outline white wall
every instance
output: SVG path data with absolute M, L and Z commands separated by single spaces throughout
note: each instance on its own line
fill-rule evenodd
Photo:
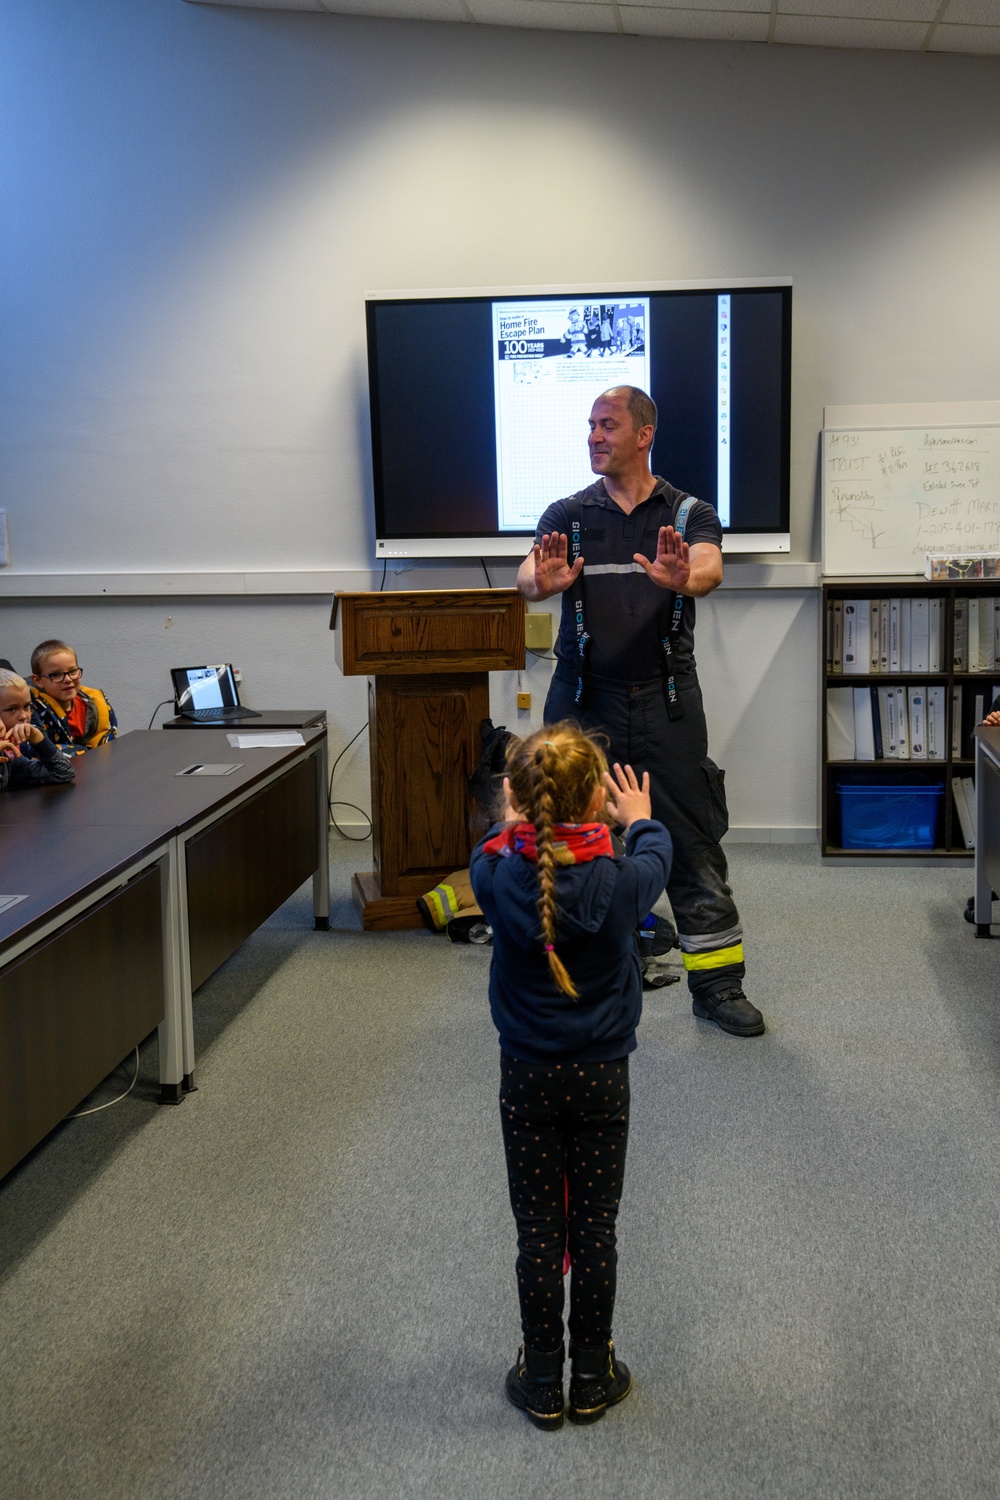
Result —
M 1000 232 L 1000 64 L 996 59 L 692 43 L 206 9 L 171 0 L 6 0 L 0 82 L 4 204 L 13 205 L 4 258 L 5 333 L 0 348 L 0 503 L 9 509 L 15 572 L 368 568 L 372 559 L 361 299 L 365 289 L 789 274 L 795 282 L 792 490 L 793 558 L 816 558 L 816 438 L 824 403 L 997 398 L 1000 315 L 993 285 Z M 246 672 L 250 701 L 328 705 L 340 744 L 364 717 L 362 685 L 337 679 L 321 599 L 5 602 L 0 651 L 18 661 L 42 634 L 72 636 L 132 727 L 143 727 L 181 656 L 234 657 Z M 719 761 L 727 765 L 734 824 L 796 828 L 816 823 L 815 600 L 799 591 L 720 595 L 701 609 L 698 647 Z M 366 801 L 366 755 L 350 754 L 342 795 Z M 496 683 L 498 710 L 512 724 L 513 681 Z M 775 765 L 774 722 L 785 725 L 785 759 Z
M 367 721 L 366 680 L 341 677 L 334 663 L 328 599 L 306 597 L 297 599 L 221 600 L 33 600 L 7 605 L 0 620 L 0 651 L 27 673 L 31 648 L 52 631 L 74 643 L 87 678 L 106 689 L 124 728 L 146 728 L 157 703 L 169 694 L 169 667 L 197 662 L 208 658 L 234 661 L 244 671 L 244 700 L 253 707 L 331 707 L 331 759 Z M 712 755 L 725 767 L 732 820 L 741 837 L 795 839 L 816 825 L 817 608 L 815 590 L 726 591 L 698 603 L 697 658 L 710 721 Z M 524 672 L 491 676 L 493 719 L 523 733 L 538 723 L 552 664 L 529 655 Z M 369 809 L 367 735 L 363 735 L 338 766 L 334 795 Z M 429 573 L 428 585 L 479 586 L 484 580 L 472 570 Z M 490 564 L 494 584 L 511 585 L 514 568 Z M 345 826 L 363 826 L 358 814 L 343 806 L 336 817 Z M 522 689 L 532 693 L 531 711 L 518 711 L 515 694 Z M 169 715 L 170 708 L 160 710 L 156 723 Z

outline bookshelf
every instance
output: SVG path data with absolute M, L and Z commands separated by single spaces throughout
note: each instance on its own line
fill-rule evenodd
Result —
M 953 777 L 973 778 L 974 766 L 972 735 L 981 696 L 983 712 L 988 712 L 994 691 L 1000 690 L 1000 651 L 994 651 L 997 641 L 983 642 L 977 661 L 990 661 L 990 665 L 970 666 L 968 652 L 968 619 L 973 600 L 1000 601 L 1000 580 L 981 579 L 930 581 L 908 577 L 874 578 L 835 578 L 822 581 L 821 706 L 821 851 L 824 857 L 972 860 L 973 851 L 967 847 L 952 790 Z M 843 694 L 833 700 L 834 724 L 830 719 L 832 689 L 910 688 L 943 689 L 944 733 L 941 758 L 901 759 L 886 753 L 877 758 L 848 758 L 835 752 L 844 748 L 836 729 L 847 701 Z M 833 671 L 834 609 L 860 600 L 871 618 L 872 605 L 886 606 L 887 619 L 893 620 L 892 601 L 906 601 L 906 608 L 931 611 L 932 603 L 940 622 L 940 670 L 911 669 L 882 670 L 883 651 L 879 653 L 878 670 Z M 868 848 L 844 847 L 841 784 L 880 789 L 913 786 L 918 796 L 937 799 L 937 834 L 933 847 L 909 843 Z M 863 808 L 851 790 L 845 800 Z M 980 620 L 984 627 L 990 606 L 983 606 Z M 961 718 L 957 715 L 956 690 L 960 690 Z M 899 795 L 894 789 L 887 793 L 887 800 Z

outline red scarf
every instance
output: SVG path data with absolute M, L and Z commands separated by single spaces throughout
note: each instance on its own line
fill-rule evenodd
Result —
M 601 856 L 614 857 L 609 828 L 604 823 L 585 823 L 579 824 L 555 823 L 552 832 L 556 863 L 565 865 L 585 863 Z M 484 844 L 484 852 L 508 857 L 519 853 L 532 862 L 537 862 L 537 838 L 535 824 L 518 822 L 507 824 L 502 832 Z

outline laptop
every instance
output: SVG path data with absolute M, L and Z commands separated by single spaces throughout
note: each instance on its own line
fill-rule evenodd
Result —
M 201 723 L 214 723 L 224 725 L 245 719 L 262 716 L 257 712 L 240 705 L 238 687 L 230 664 L 221 664 L 171 669 L 177 715 Z

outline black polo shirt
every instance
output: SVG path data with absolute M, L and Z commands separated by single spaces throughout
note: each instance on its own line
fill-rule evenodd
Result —
M 627 516 L 607 493 L 603 480 L 549 506 L 536 525 L 536 543 L 546 532 L 570 533 L 570 504 L 578 502 L 581 508 L 585 623 L 589 638 L 585 670 L 601 676 L 636 682 L 663 676 L 664 658 L 660 642 L 670 622 L 675 593 L 655 586 L 632 556 L 639 551 L 654 561 L 660 527 L 673 524 L 686 495 L 658 477 L 653 493 Z M 696 499 L 687 517 L 684 538 L 689 545 L 706 542 L 722 547 L 722 529 L 714 508 Z M 675 674 L 679 679 L 694 671 L 695 599 L 686 597 L 678 636 L 674 637 Z M 576 626 L 573 602 L 577 590 L 564 592 L 556 656 L 575 673 L 578 669 Z

